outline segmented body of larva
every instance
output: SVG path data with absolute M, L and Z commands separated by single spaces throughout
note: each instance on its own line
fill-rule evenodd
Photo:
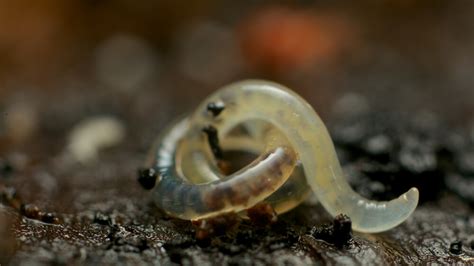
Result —
M 418 190 L 414 187 L 396 199 L 384 202 L 372 201 L 364 198 L 352 190 L 345 178 L 326 127 L 310 105 L 294 92 L 278 84 L 266 81 L 248 80 L 229 85 L 219 90 L 206 99 L 191 115 L 177 122 L 162 134 L 154 148 L 151 158 L 154 166 L 159 175 L 153 194 L 154 200 L 159 207 L 172 216 L 192 220 L 207 218 L 229 212 L 241 212 L 263 201 L 270 203 L 278 213 L 285 212 L 299 204 L 312 190 L 326 210 L 333 216 L 343 213 L 351 217 L 353 230 L 364 232 L 378 232 L 390 229 L 404 221 L 416 208 L 418 201 Z M 233 174 L 226 176 L 220 172 L 216 159 L 220 152 L 217 147 L 219 139 L 223 148 L 239 150 L 260 154 L 253 162 Z M 202 133 L 206 127 L 208 135 Z M 209 140 L 215 143 L 210 147 Z

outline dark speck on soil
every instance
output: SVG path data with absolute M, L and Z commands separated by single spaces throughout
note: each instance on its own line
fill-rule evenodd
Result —
M 348 245 L 352 237 L 352 232 L 351 227 L 352 223 L 349 217 L 343 214 L 340 214 L 334 218 L 332 224 L 327 224 L 322 226 L 318 226 L 312 229 L 311 233 L 316 239 L 320 239 L 332 244 L 333 244 L 337 247 L 343 247 L 344 245 Z
M 1 159 L 0 160 L 0 177 L 2 177 L 7 178 L 11 176 L 14 171 L 14 169 L 12 165 L 8 161 Z
M 57 218 L 55 214 L 51 213 L 44 213 L 41 217 L 41 221 L 51 224 L 55 224 L 59 223 L 59 219 Z
M 99 212 L 97 212 L 94 217 L 94 218 L 93 222 L 102 225 L 111 225 L 112 223 L 111 218 L 107 215 L 103 213 Z
M 192 223 L 195 228 L 195 235 L 196 239 L 201 241 L 201 244 L 206 244 L 210 237 L 215 236 L 223 235 L 233 231 L 237 229 L 241 221 L 240 217 L 233 213 L 229 213 L 209 219 L 193 221 Z
M 457 241 L 450 244 L 450 246 L 449 251 L 454 254 L 457 255 L 461 254 L 462 252 L 462 241 Z
M 258 204 L 250 209 L 247 210 L 247 214 L 254 225 L 258 226 L 266 226 L 276 222 L 278 218 L 276 213 L 275 211 L 270 204 L 262 203 Z

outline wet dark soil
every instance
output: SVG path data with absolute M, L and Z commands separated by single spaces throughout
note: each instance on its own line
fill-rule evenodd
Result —
M 342 216 L 333 221 L 319 204 L 310 200 L 286 214 L 279 216 L 276 222 L 263 226 L 242 220 L 236 227 L 202 239 L 196 238 L 196 227 L 189 222 L 170 218 L 154 206 L 150 200 L 148 190 L 143 189 L 137 180 L 137 169 L 141 166 L 146 153 L 139 141 L 101 152 L 100 161 L 86 165 L 68 162 L 60 154 L 53 159 L 33 152 L 43 143 L 36 144 L 23 149 L 29 163 L 20 163 L 18 154 L 6 154 L 0 162 L 2 197 L 0 208 L 1 263 L 22 264 L 122 264 L 135 265 L 139 264 L 232 265 L 276 264 L 280 265 L 325 264 L 415 264 L 431 262 L 445 264 L 459 263 L 468 265 L 474 263 L 474 198 L 472 162 L 467 158 L 474 149 L 474 144 L 469 130 L 448 131 L 436 117 L 429 126 L 415 123 L 412 117 L 394 113 L 382 113 L 370 109 L 367 113 L 333 118 L 330 128 L 349 179 L 355 189 L 368 197 L 381 200 L 393 198 L 413 186 L 420 188 L 421 204 L 407 221 L 393 230 L 377 234 L 364 234 L 348 231 L 350 218 Z

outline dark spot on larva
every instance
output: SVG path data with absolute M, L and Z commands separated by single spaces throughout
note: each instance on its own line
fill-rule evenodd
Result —
M 237 196 L 237 192 L 234 187 L 228 185 L 219 189 L 219 192 L 220 196 L 223 200 L 227 200 L 231 202 L 233 201 L 231 200 Z
M 227 199 L 232 205 L 240 205 L 245 204 L 248 202 L 249 198 L 248 190 L 241 185 L 239 186 L 227 187 L 222 190 L 223 197 Z
M 225 190 L 219 189 L 213 189 L 211 190 L 207 190 L 207 191 L 203 193 L 203 202 L 206 207 L 211 211 L 215 211 L 219 210 L 223 208 L 225 204 Z
M 280 165 L 275 165 L 277 166 L 273 166 L 268 169 L 268 176 L 276 177 L 280 178 L 283 174 L 282 169 L 281 171 Z
M 249 190 L 247 187 L 247 182 L 243 183 L 236 183 L 229 185 L 226 186 L 220 189 L 219 193 L 218 193 L 222 199 L 223 200 L 228 202 L 233 205 L 239 205 L 246 204 L 248 201 L 250 196 L 249 195 Z
M 153 168 L 149 168 L 147 169 L 139 169 L 138 172 L 138 181 L 143 188 L 149 190 L 153 188 L 156 184 L 157 176 L 156 170 Z
M 269 178 L 268 176 L 269 176 L 268 172 L 264 172 L 266 173 L 262 173 L 258 176 L 257 176 L 249 182 L 247 182 L 245 188 L 241 189 L 250 192 L 250 194 L 256 196 L 260 194 L 264 191 L 266 191 L 272 188 L 273 178 Z
M 207 106 L 207 110 L 215 117 L 219 116 L 219 115 L 225 108 L 225 104 L 222 102 L 210 102 Z
M 454 241 L 456 242 L 452 242 L 450 245 L 449 251 L 453 254 L 458 255 L 462 253 L 462 241 Z
M 217 159 L 223 159 L 223 152 L 219 144 L 218 133 L 217 129 L 211 125 L 208 125 L 201 130 L 205 133 L 206 133 L 208 140 L 209 144 L 214 155 Z

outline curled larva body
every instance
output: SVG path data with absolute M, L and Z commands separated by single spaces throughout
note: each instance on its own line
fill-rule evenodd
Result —
M 280 139 L 280 144 L 287 146 L 289 145 L 288 141 L 276 130 L 269 125 L 265 125 L 262 121 L 252 121 L 239 126 L 247 133 L 233 134 L 229 134 L 229 132 L 222 132 L 221 145 L 224 150 L 229 150 L 242 151 L 257 155 L 265 150 L 265 145 L 263 141 L 269 133 Z M 294 208 L 307 198 L 311 191 L 306 181 L 302 165 L 298 163 L 288 180 L 277 190 L 264 200 L 265 203 L 269 203 L 278 215 Z M 209 182 L 226 179 L 225 175 L 220 173 L 214 159 L 201 152 L 188 153 L 185 151 L 180 151 L 176 156 L 180 162 L 177 170 L 181 176 L 187 177 L 189 181 L 196 184 Z M 185 138 L 180 141 L 180 147 L 186 147 L 188 144 Z M 192 154 L 188 157 L 183 159 L 182 154 Z M 182 150 L 178 148 L 178 151 Z
M 171 215 L 185 219 L 199 219 L 230 211 L 242 211 L 265 199 L 282 186 L 300 161 L 307 182 L 325 209 L 333 216 L 343 213 L 351 217 L 353 230 L 365 232 L 378 232 L 390 229 L 404 221 L 416 208 L 418 201 L 418 190 L 414 187 L 395 200 L 381 202 L 368 200 L 353 191 L 346 180 L 340 165 L 331 139 L 324 124 L 308 103 L 295 93 L 281 85 L 265 81 L 250 80 L 232 84 L 223 88 L 212 95 L 188 118 L 178 126 L 163 139 L 156 155 L 156 166 L 162 175 L 154 192 L 155 203 Z M 228 177 L 221 177 L 216 168 L 212 166 L 212 153 L 201 130 L 211 124 L 219 131 L 219 138 L 224 139 L 230 130 L 247 121 L 262 121 L 272 127 L 269 131 L 261 136 L 264 147 L 261 155 L 247 167 Z M 226 109 L 217 116 L 210 115 L 205 106 L 211 102 L 224 104 Z M 196 160 L 211 165 L 204 171 L 187 171 L 187 169 L 196 169 Z M 282 194 L 277 200 L 284 202 L 294 200 L 295 196 L 290 194 L 286 196 Z M 256 125 L 249 131 L 262 132 Z M 200 180 L 205 183 L 194 184 L 191 180 Z M 206 173 L 212 173 L 211 177 L 206 177 Z
M 185 119 L 165 133 L 154 155 L 155 161 L 155 168 L 160 176 L 158 182 L 153 191 L 155 203 L 168 214 L 179 218 L 192 220 L 206 218 L 229 212 L 236 212 L 244 210 L 262 201 L 273 193 L 288 179 L 296 164 L 296 155 L 293 150 L 286 147 L 274 147 L 268 144 L 265 150 L 255 161 L 239 171 L 222 179 L 200 184 L 193 184 L 178 171 L 176 156 L 177 146 L 185 133 L 190 133 L 189 126 L 189 121 Z

